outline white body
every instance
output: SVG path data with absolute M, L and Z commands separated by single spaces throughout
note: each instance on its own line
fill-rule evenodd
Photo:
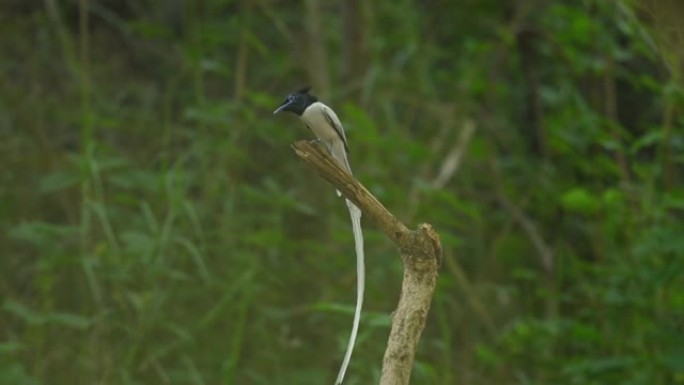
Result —
M 347 157 L 347 142 L 343 127 L 339 119 L 333 110 L 320 102 L 315 102 L 308 107 L 301 115 L 301 119 L 305 124 L 327 147 L 333 157 L 351 174 L 351 169 Z
M 330 153 L 339 163 L 344 168 L 351 174 L 351 170 L 347 156 L 348 150 L 347 142 L 343 126 L 334 111 L 321 102 L 314 102 L 306 108 L 300 117 L 305 124 L 327 147 Z M 363 238 L 361 226 L 361 210 L 350 201 L 346 200 L 352 223 L 357 259 L 357 299 L 352 329 L 349 341 L 342 364 L 337 377 L 335 384 L 340 385 L 344 378 L 348 366 L 350 362 L 353 349 L 358 332 L 363 301 L 365 277 Z M 337 190 L 338 196 L 342 194 Z

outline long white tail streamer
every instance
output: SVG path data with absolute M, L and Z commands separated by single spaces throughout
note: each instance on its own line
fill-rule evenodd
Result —
M 357 299 L 354 316 L 353 325 L 348 345 L 345 354 L 344 359 L 338 374 L 335 385 L 340 385 L 343 380 L 350 361 L 358 331 L 363 302 L 365 281 L 364 252 L 364 243 L 361 225 L 361 212 L 359 208 L 354 205 L 350 200 L 345 200 L 350 214 L 353 230 L 357 260 Z

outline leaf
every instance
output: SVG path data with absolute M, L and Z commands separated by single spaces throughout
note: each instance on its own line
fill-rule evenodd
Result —
M 3 305 L 3 310 L 16 316 L 31 325 L 38 325 L 42 324 L 47 320 L 44 316 L 30 308 L 18 302 L 10 300 L 7 300 Z
M 4 342 L 0 343 L 0 355 L 5 354 L 13 354 L 25 349 L 26 346 L 24 344 L 14 341 L 10 341 L 8 342 Z
M 662 142 L 663 134 L 662 130 L 652 129 L 632 143 L 629 149 L 630 153 L 635 154 L 643 148 L 652 146 L 658 144 Z
M 70 171 L 58 171 L 45 176 L 39 181 L 38 191 L 42 193 L 51 193 L 69 188 L 75 186 L 81 182 L 81 176 Z
M 619 370 L 627 370 L 632 367 L 633 367 L 636 362 L 636 358 L 629 356 L 601 358 L 593 358 L 579 361 L 579 362 L 567 365 L 563 370 L 568 374 L 576 374 L 583 373 L 595 375 L 608 371 Z
M 44 222 L 36 221 L 22 223 L 10 229 L 9 236 L 14 239 L 31 243 L 37 246 L 44 245 L 48 243 L 52 243 L 63 238 L 78 234 L 79 229 L 73 226 L 59 225 Z
M 482 344 L 478 344 L 475 350 L 475 354 L 478 360 L 482 362 L 486 365 L 494 367 L 498 366 L 502 361 L 503 357 L 498 353 L 496 349 L 493 349 L 487 346 Z
M 82 330 L 87 328 L 91 325 L 92 321 L 91 319 L 83 316 L 72 313 L 56 313 L 47 316 L 47 321 L 51 323 L 71 328 L 76 329 Z
M 600 206 L 599 200 L 585 189 L 578 187 L 565 193 L 561 198 L 561 204 L 568 211 L 587 215 L 596 213 L 599 210 Z

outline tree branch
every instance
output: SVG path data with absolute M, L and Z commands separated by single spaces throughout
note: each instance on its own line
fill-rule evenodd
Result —
M 417 344 L 423 331 L 435 288 L 439 267 L 441 263 L 442 249 L 438 233 L 428 224 L 421 224 L 417 230 L 411 231 L 391 213 L 360 183 L 340 167 L 322 146 L 310 141 L 299 141 L 293 144 L 296 154 L 323 178 L 332 184 L 359 208 L 365 216 L 377 225 L 399 249 L 404 266 L 402 289 L 398 305 L 392 316 L 392 324 L 388 344 L 384 357 L 380 385 L 408 385 L 413 364 Z

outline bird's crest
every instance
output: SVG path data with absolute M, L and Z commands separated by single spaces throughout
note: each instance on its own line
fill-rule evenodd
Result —
M 304 94 L 309 94 L 307 93 L 311 90 L 311 86 L 306 86 L 301 89 L 297 91 L 297 93 Z

